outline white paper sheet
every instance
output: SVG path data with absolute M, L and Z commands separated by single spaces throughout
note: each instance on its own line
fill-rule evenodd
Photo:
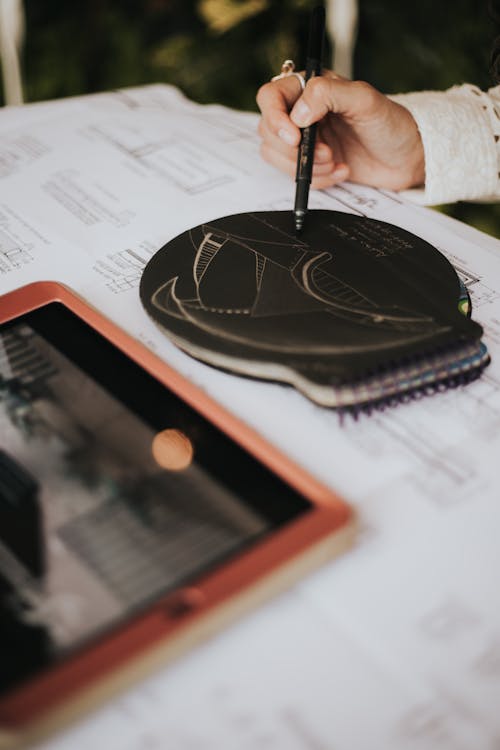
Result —
M 306 580 L 290 592 L 59 737 L 43 745 L 44 750 L 65 750 L 93 746 L 124 750 L 155 748 L 310 748 L 371 750 L 392 748 L 494 748 L 500 745 L 500 660 L 500 496 L 498 464 L 500 453 L 500 242 L 433 211 L 407 203 L 392 193 L 347 184 L 311 195 L 310 206 L 358 213 L 400 225 L 436 245 L 454 264 L 470 290 L 475 318 L 483 325 L 492 363 L 479 381 L 462 388 L 342 425 L 335 413 L 315 406 L 289 387 L 251 381 L 214 370 L 180 353 L 154 326 L 141 308 L 137 288 L 142 268 L 156 250 L 175 235 L 205 220 L 241 211 L 291 208 L 294 184 L 259 160 L 255 115 L 193 104 L 172 88 L 160 85 L 0 112 L 0 293 L 39 278 L 56 278 L 74 289 L 355 505 L 361 524 L 356 548 Z

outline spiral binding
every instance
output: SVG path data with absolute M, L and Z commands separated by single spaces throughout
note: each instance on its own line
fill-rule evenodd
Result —
M 393 368 L 387 367 L 382 371 L 354 384 L 334 388 L 339 402 L 336 410 L 342 415 L 348 414 L 356 419 L 362 415 L 369 415 L 375 410 L 379 412 L 403 403 L 407 403 L 421 398 L 465 385 L 478 378 L 490 361 L 490 357 L 484 344 L 476 342 L 419 358 L 411 363 L 405 363 Z

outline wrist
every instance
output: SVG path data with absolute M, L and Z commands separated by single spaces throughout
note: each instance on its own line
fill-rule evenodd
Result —
M 411 113 L 405 107 L 400 104 L 393 102 L 397 109 L 397 114 L 400 124 L 400 131 L 403 135 L 401 146 L 402 170 L 403 179 L 405 183 L 402 187 L 402 189 L 421 187 L 425 184 L 425 153 L 422 138 L 416 121 Z
M 409 188 L 422 187 L 425 183 L 425 155 L 422 140 L 420 134 L 417 130 L 417 137 L 415 140 L 415 145 L 412 153 L 413 157 L 412 162 L 412 167 L 409 174 L 410 180 Z

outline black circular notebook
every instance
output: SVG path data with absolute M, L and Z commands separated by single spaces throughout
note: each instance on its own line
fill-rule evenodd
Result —
M 482 328 L 463 313 L 464 289 L 451 263 L 431 244 L 400 228 L 384 222 L 335 211 L 309 211 L 303 233 L 295 235 L 292 211 L 244 213 L 217 219 L 184 232 L 161 248 L 148 263 L 141 278 L 140 293 L 144 308 L 178 346 L 200 360 L 244 375 L 290 382 L 320 404 L 346 408 L 389 400 L 444 384 L 453 385 L 474 378 L 490 360 L 480 340 Z

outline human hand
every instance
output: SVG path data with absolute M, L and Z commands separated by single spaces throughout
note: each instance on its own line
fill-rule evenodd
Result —
M 256 99 L 262 114 L 259 124 L 259 133 L 262 139 L 261 154 L 265 160 L 289 174 L 295 177 L 298 145 L 300 141 L 300 129 L 318 121 L 314 163 L 311 187 L 318 189 L 326 188 L 345 180 L 377 187 L 399 190 L 422 185 L 425 179 L 424 153 L 420 134 L 414 119 L 407 109 L 390 99 L 366 82 L 347 80 L 330 71 L 324 71 L 322 76 L 310 78 L 303 93 L 295 76 L 285 77 L 261 86 Z

